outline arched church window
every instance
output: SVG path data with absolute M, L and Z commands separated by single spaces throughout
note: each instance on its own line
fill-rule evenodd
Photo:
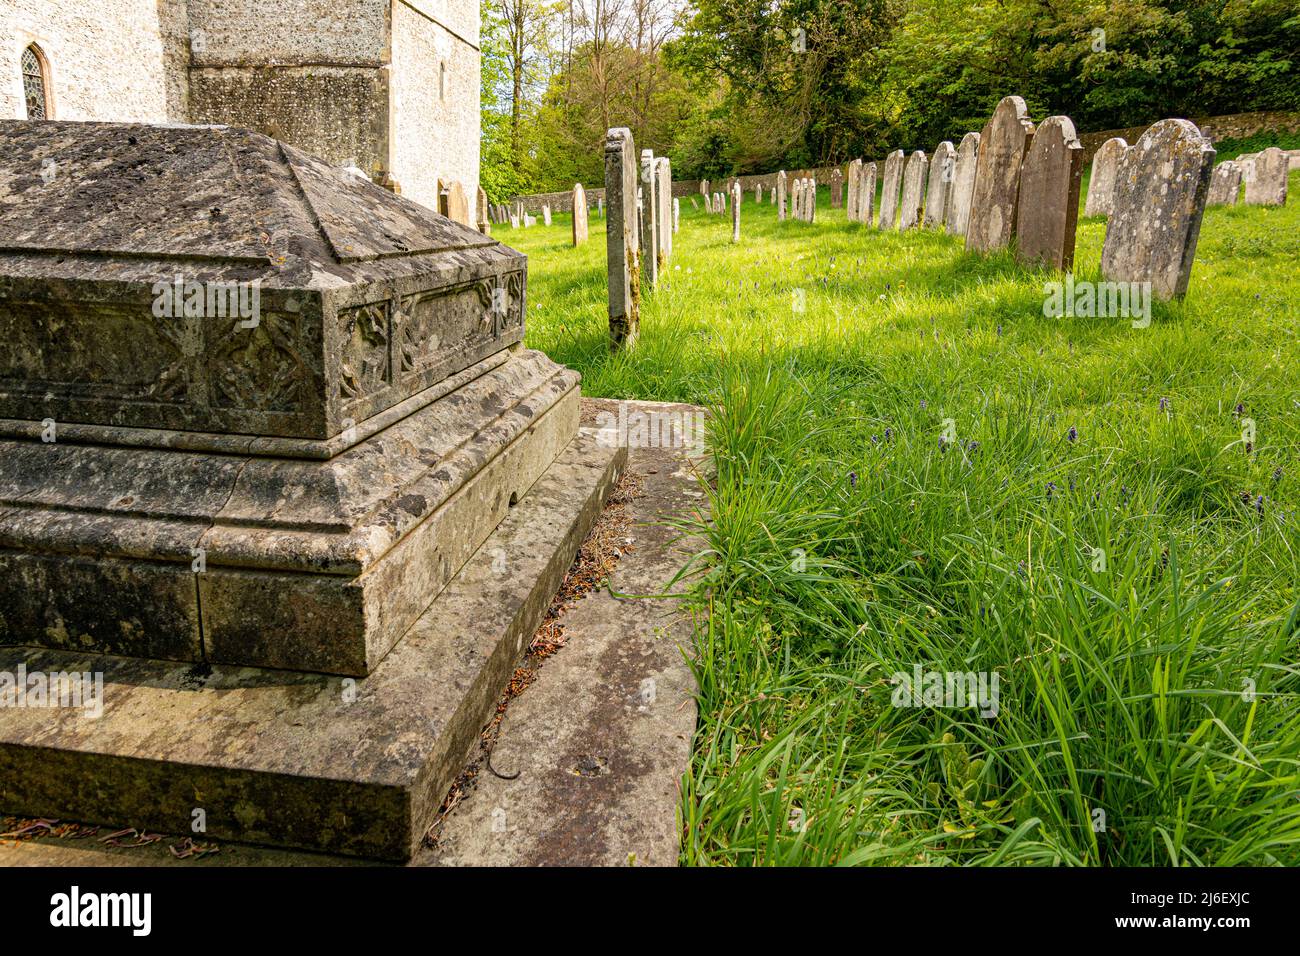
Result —
M 44 55 L 34 43 L 22 50 L 21 65 L 27 119 L 48 119 L 50 114 L 48 92 L 48 77 Z

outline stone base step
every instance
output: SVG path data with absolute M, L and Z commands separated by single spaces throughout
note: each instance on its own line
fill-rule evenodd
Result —
M 121 824 L 207 838 L 393 860 L 408 860 L 420 843 L 585 537 L 626 461 L 627 453 L 582 431 L 369 677 L 359 678 L 220 666 L 209 669 L 170 662 L 0 646 L 0 674 L 102 673 L 102 716 L 69 707 L 0 708 L 0 811 L 11 814 Z

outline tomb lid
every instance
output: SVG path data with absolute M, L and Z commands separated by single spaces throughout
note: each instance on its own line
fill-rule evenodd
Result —
M 374 260 L 500 246 L 490 238 L 286 144 L 247 130 L 229 127 L 67 122 L 0 121 L 0 255 L 30 253 L 95 258 L 207 261 L 213 263 L 264 264 L 285 285 L 308 283 L 312 273 Z

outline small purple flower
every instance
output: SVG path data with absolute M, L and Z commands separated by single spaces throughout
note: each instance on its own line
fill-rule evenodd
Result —
M 938 439 L 938 446 L 941 453 L 946 453 L 948 443 L 946 438 L 941 434 Z
M 1052 500 L 1053 495 L 1057 488 L 1056 484 L 1053 482 L 1048 482 L 1046 485 L 1046 497 L 1048 501 Z
M 1167 413 L 1169 409 L 1169 399 L 1166 397 L 1161 397 L 1159 401 L 1159 407 L 1160 411 Z
M 929 406 L 926 400 L 922 399 L 919 403 L 919 409 L 924 410 Z
M 1255 499 L 1255 507 L 1258 514 L 1262 517 L 1264 507 L 1265 497 L 1261 494 Z
M 998 323 L 997 330 L 997 336 L 1001 338 L 1002 332 L 1002 325 Z
M 1237 417 L 1241 417 L 1244 413 L 1245 409 L 1243 403 L 1237 403 L 1234 409 L 1234 415 Z
M 1281 466 L 1278 466 L 1275 470 L 1272 475 L 1272 479 L 1274 484 L 1279 483 L 1283 476 L 1283 470 Z
M 875 434 L 871 434 L 871 441 L 873 445 L 878 445 L 880 441 L 879 436 Z
M 1076 427 L 1072 425 L 1067 432 L 1067 440 L 1071 443 L 1077 442 L 1078 437 L 1078 432 Z
M 971 439 L 968 443 L 967 448 L 968 453 L 974 454 L 980 449 L 980 443 L 976 440 Z
M 886 442 L 892 442 L 893 438 L 893 433 L 891 427 L 887 427 L 885 430 L 884 435 Z

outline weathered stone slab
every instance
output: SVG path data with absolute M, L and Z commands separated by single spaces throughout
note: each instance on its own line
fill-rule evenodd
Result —
M 674 233 L 679 230 L 680 220 L 680 199 L 675 196 L 672 200 L 672 230 Z
M 641 154 L 639 193 L 640 213 L 641 287 L 643 292 L 653 291 L 656 285 L 660 266 L 659 222 L 659 203 L 657 195 L 657 178 L 655 174 L 655 157 L 650 149 L 642 149 Z
M 840 208 L 843 204 L 843 174 L 837 166 L 831 173 L 830 182 L 830 204 L 831 208 Z
M 846 215 L 849 220 L 857 220 L 859 208 L 858 193 L 860 186 L 863 161 L 859 158 L 851 161 L 848 165 L 846 207 Z
M 665 269 L 672 253 L 672 180 L 670 160 L 666 157 L 656 157 L 654 166 L 656 210 L 656 233 L 658 242 L 659 270 Z
M 738 182 L 732 185 L 732 205 L 731 209 L 732 215 L 732 243 L 738 243 L 740 239 L 740 231 L 742 196 L 743 195 Z
M 552 213 L 549 204 L 544 204 L 542 208 L 542 216 L 544 225 L 548 226 L 552 225 Z
M 584 187 L 579 183 L 573 187 L 572 196 L 572 243 L 575 247 L 587 241 L 589 237 L 588 207 Z
M 868 162 L 863 164 L 859 172 L 856 200 L 858 209 L 856 220 L 871 225 L 874 221 L 873 215 L 876 192 L 877 166 L 875 162 Z
M 328 458 L 337 443 L 391 410 L 433 400 L 437 383 L 522 339 L 525 258 L 483 234 L 265 136 L 237 129 L 96 123 L 1 121 L 0 174 L 6 183 L 0 219 L 0 436 L 51 419 L 111 443 L 123 429 L 133 429 L 136 442 L 170 445 L 182 431 L 189 447 L 219 449 L 234 435 L 285 439 L 286 453 Z M 57 172 L 47 184 L 40 173 L 50 161 Z
M 103 714 L 87 720 L 80 708 L 9 708 L 0 724 L 0 808 L 10 812 L 189 833 L 195 809 L 202 809 L 211 838 L 404 861 L 418 846 L 554 595 L 626 458 L 625 449 L 604 447 L 590 436 L 576 440 L 510 514 L 384 663 L 363 681 L 345 681 L 325 675 L 219 666 L 201 672 L 183 664 L 73 652 L 0 648 L 0 671 L 90 671 L 103 673 Z
M 1235 161 L 1228 160 L 1214 165 L 1207 201 L 1207 205 L 1211 206 L 1226 205 L 1235 205 L 1238 201 L 1242 176 L 1241 166 Z
M 473 226 L 473 221 L 470 214 L 470 207 L 468 196 L 462 183 L 454 180 L 447 183 L 442 194 L 444 198 L 446 207 L 443 213 L 447 218 L 466 226 Z
M 1286 204 L 1288 185 L 1289 159 L 1287 154 L 1278 147 L 1269 147 L 1258 154 L 1243 170 L 1243 179 L 1245 183 L 1244 202 L 1248 205 L 1259 205 L 1282 206 Z
M 980 133 L 971 132 L 964 135 L 957 151 L 955 172 L 945 220 L 947 232 L 952 235 L 965 236 L 968 226 L 974 187 L 980 137 Z
M 900 149 L 887 154 L 882 175 L 882 193 L 880 201 L 880 210 L 879 229 L 884 230 L 895 230 L 899 218 L 900 196 L 904 163 L 904 152 Z
M 924 151 L 916 150 L 909 156 L 905 165 L 899 222 L 900 231 L 916 227 L 921 222 L 928 168 L 928 159 Z
M 1113 207 L 1107 225 L 1101 264 L 1102 277 L 1112 282 L 1150 282 L 1153 296 L 1162 299 L 1181 297 L 1187 290 L 1216 152 L 1194 123 L 1181 119 L 1165 119 L 1150 127 L 1126 154 L 1116 179 Z
M 486 235 L 490 235 L 490 219 L 489 206 L 485 190 L 480 186 L 477 190 L 476 203 L 477 225 L 478 230 Z
M 787 216 L 787 191 L 788 179 L 786 171 L 782 170 L 777 173 L 775 191 L 778 216 L 778 221 L 784 221 Z
M 966 251 L 986 253 L 1006 248 L 1010 243 L 1014 229 L 1022 161 L 1033 137 L 1033 125 L 1028 118 L 1027 108 L 1023 99 L 1017 96 L 1009 96 L 1002 99 L 981 133 L 966 240 Z
M 639 334 L 639 308 L 641 295 L 640 232 L 638 213 L 638 180 L 633 138 L 628 128 L 612 128 L 608 133 L 605 143 L 605 195 L 608 202 L 607 235 L 608 308 L 611 344 L 613 348 L 634 346 Z
M 1113 197 L 1116 178 L 1120 164 L 1129 147 L 1124 138 L 1114 137 L 1103 143 L 1094 156 L 1085 207 L 1085 216 L 1109 215 L 1113 206 Z
M 1072 269 L 1075 249 L 1083 151 L 1071 120 L 1064 116 L 1051 116 L 1040 124 L 1026 153 L 1021 172 L 1016 223 L 1016 257 L 1028 265 L 1044 265 L 1055 270 L 1068 271 Z
M 924 224 L 927 228 L 938 228 L 944 224 L 947 211 L 947 206 L 955 174 L 956 152 L 951 141 L 943 141 L 937 146 L 930 163 L 929 179 L 926 189 Z

